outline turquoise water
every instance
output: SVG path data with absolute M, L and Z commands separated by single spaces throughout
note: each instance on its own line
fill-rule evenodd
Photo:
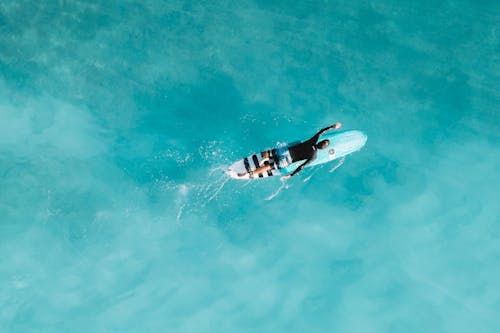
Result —
M 47 1 L 39 2 L 5 0 L 0 3 L 0 332 L 498 332 L 500 325 L 500 214 L 498 189 L 500 182 L 500 114 L 499 3 L 495 1 L 306 1 L 296 2 L 258 1 Z M 369 135 L 367 146 L 330 174 L 331 165 L 301 172 L 282 188 L 279 178 L 253 182 L 227 181 L 221 171 L 226 165 L 264 147 L 306 138 L 338 120 L 345 129 L 361 129 Z

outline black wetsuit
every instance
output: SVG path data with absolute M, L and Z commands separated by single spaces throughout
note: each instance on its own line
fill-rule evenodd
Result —
M 305 160 L 301 165 L 290 174 L 290 176 L 293 176 L 300 171 L 306 166 L 310 163 L 316 159 L 317 151 L 316 144 L 320 136 L 326 131 L 335 127 L 333 126 L 329 126 L 319 131 L 318 133 L 308 140 L 298 144 L 289 147 L 289 151 L 292 161 L 295 162 Z

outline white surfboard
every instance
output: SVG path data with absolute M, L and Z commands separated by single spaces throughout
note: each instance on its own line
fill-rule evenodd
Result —
M 293 172 L 303 161 L 291 162 L 287 146 L 265 150 L 260 153 L 251 155 L 241 160 L 234 163 L 226 170 L 226 174 L 235 179 L 256 179 L 265 178 L 273 176 L 282 176 Z M 365 144 L 367 140 L 367 135 L 360 131 L 352 130 L 340 132 L 336 131 L 323 134 L 318 140 L 318 142 L 326 139 L 330 140 L 330 144 L 327 148 L 317 151 L 317 158 L 305 167 L 308 167 L 329 162 L 346 156 L 361 149 Z M 261 173 L 250 176 L 247 172 L 254 171 L 265 165 L 271 165 L 271 169 Z M 285 158 L 289 164 L 283 168 L 278 167 L 277 162 L 279 158 Z M 267 154 L 270 158 L 264 158 Z

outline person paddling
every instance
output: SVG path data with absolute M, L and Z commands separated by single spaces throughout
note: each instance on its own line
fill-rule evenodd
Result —
M 318 142 L 319 137 L 325 132 L 331 129 L 339 129 L 342 123 L 338 122 L 333 125 L 322 129 L 308 140 L 289 147 L 286 153 L 279 156 L 275 155 L 272 158 L 279 169 L 283 168 L 292 163 L 300 161 L 305 161 L 291 173 L 280 178 L 282 179 L 287 179 L 293 176 L 299 172 L 310 163 L 316 159 L 317 151 L 319 149 L 325 149 L 330 143 L 328 139 Z M 256 170 L 238 174 L 239 178 L 248 174 L 251 176 L 270 170 L 273 168 L 272 164 L 267 164 L 263 166 L 256 169 Z M 269 160 L 271 156 L 266 152 L 261 163 Z

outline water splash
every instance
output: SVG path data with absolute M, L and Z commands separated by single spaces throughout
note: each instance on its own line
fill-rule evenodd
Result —
M 216 179 L 209 180 L 205 183 L 191 184 L 187 185 L 183 184 L 176 186 L 179 195 L 177 200 L 178 210 L 176 217 L 177 224 L 180 224 L 182 217 L 189 213 L 205 208 L 209 202 L 217 198 L 225 185 L 229 180 L 231 179 L 224 174 Z M 213 175 L 215 169 L 212 169 L 209 175 Z
M 229 180 L 230 178 L 226 176 L 222 176 L 224 177 L 219 178 L 219 180 L 215 183 L 219 185 L 218 186 L 215 190 L 210 196 L 207 201 L 208 202 L 212 201 L 213 199 L 217 197 L 217 196 L 220 192 L 224 186 Z
M 221 165 L 219 166 L 213 167 L 209 172 L 209 176 L 212 176 L 214 173 L 219 171 L 224 172 L 228 169 L 228 166 L 226 165 Z

